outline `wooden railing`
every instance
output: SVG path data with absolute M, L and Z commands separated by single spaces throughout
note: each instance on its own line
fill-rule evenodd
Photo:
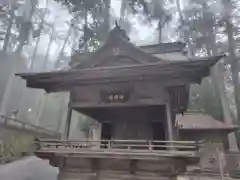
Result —
M 13 118 L 6 117 L 5 115 L 0 114 L 0 126 L 3 126 L 4 128 L 20 130 L 20 131 L 29 132 L 36 134 L 42 134 L 51 137 L 61 138 L 61 134 L 60 133 L 45 129 L 45 128 L 37 126 L 31 124 L 25 123 L 17 119 Z
M 188 141 L 162 141 L 140 140 L 110 140 L 88 141 L 81 141 L 49 140 L 39 140 L 35 143 L 37 144 L 39 149 L 90 149 L 94 149 L 127 150 L 145 150 L 150 151 L 167 150 L 186 151 L 199 151 L 199 147 L 201 146 L 202 142 Z

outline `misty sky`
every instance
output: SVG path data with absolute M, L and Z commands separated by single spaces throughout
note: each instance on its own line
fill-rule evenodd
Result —
M 39 6 L 41 8 L 48 7 L 48 13 L 45 18 L 45 20 L 48 24 L 52 24 L 54 28 L 54 36 L 56 36 L 56 41 L 53 42 L 50 47 L 50 53 L 49 60 L 54 61 L 57 57 L 60 51 L 63 44 L 64 38 L 66 37 L 69 27 L 69 22 L 72 17 L 68 11 L 66 7 L 62 6 L 58 3 L 53 0 L 41 0 Z M 127 17 L 131 24 L 131 31 L 129 35 L 133 43 L 140 45 L 145 45 L 154 44 L 158 42 L 158 35 L 156 22 L 146 23 L 141 23 L 143 16 L 139 15 L 132 16 Z M 166 26 L 163 32 L 163 41 L 176 41 L 177 32 L 176 34 L 175 30 L 178 23 L 178 19 L 172 19 L 171 25 Z M 38 54 L 42 54 L 42 55 L 46 54 L 47 49 L 50 37 L 45 31 L 41 36 L 41 38 L 38 47 Z M 119 18 L 120 14 L 121 0 L 111 0 L 111 6 L 113 14 Z M 32 45 L 24 47 L 25 51 L 24 56 L 29 59 L 30 59 L 34 50 L 36 44 L 36 40 L 33 40 Z M 71 56 L 71 44 L 69 44 L 65 50 L 67 56 Z M 170 13 L 176 13 L 176 8 L 174 4 L 169 8 Z M 23 8 L 23 12 L 30 7 L 27 6 L 30 3 L 26 3 Z M 80 37 L 75 37 L 72 33 L 71 40 L 77 39 Z M 59 40 L 59 36 L 63 37 Z M 45 26 L 45 29 L 50 29 Z M 24 0 L 29 1 L 31 0 Z
M 50 24 L 54 24 L 55 28 L 55 30 L 59 35 L 66 36 L 69 26 L 66 22 L 70 20 L 72 16 L 68 13 L 67 9 L 61 6 L 53 0 L 49 0 L 48 9 L 49 9 L 49 13 L 47 17 L 44 19 Z M 138 22 L 137 17 L 131 19 L 132 27 L 134 27 L 130 35 L 132 43 L 133 42 L 139 44 L 150 44 L 157 43 L 156 40 L 156 31 L 153 26 L 140 24 Z M 45 35 L 41 37 L 41 39 L 38 52 L 44 53 L 47 49 L 47 45 L 49 41 L 49 36 Z M 120 11 L 121 1 L 119 0 L 112 0 L 111 2 L 111 6 L 114 13 L 117 17 L 120 17 Z M 59 41 L 52 44 L 51 47 L 51 58 L 53 58 L 54 59 L 60 49 L 60 45 L 59 44 L 63 43 L 63 39 L 62 42 Z M 44 7 L 46 4 L 46 0 L 42 0 L 40 7 Z

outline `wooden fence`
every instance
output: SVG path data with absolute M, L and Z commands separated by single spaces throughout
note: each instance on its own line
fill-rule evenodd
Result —
M 38 151 L 36 152 L 43 153 L 53 152 L 51 153 L 75 154 L 77 157 L 80 153 L 83 156 L 92 156 L 93 154 L 98 155 L 97 157 L 105 156 L 111 158 L 111 155 L 132 156 L 136 156 L 139 158 L 143 158 L 148 159 L 148 156 L 153 156 L 153 158 L 156 156 L 160 157 L 161 156 L 171 156 L 192 157 L 196 157 L 200 147 L 201 143 L 192 141 L 162 141 L 140 140 L 110 140 L 88 141 L 69 141 L 61 140 L 63 141 L 53 140 L 40 140 L 36 142 Z

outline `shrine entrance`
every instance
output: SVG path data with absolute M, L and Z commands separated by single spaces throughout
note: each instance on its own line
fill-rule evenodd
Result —
M 154 141 L 166 141 L 167 139 L 166 140 L 165 124 L 162 122 L 152 122 L 153 138 Z
M 101 139 L 107 140 L 111 140 L 113 136 L 113 123 L 109 122 L 103 122 L 101 128 L 102 126 L 101 133 Z
M 142 139 L 154 141 L 164 141 L 168 140 L 168 131 L 167 133 L 168 127 L 167 128 L 166 110 L 165 105 L 158 105 L 154 106 L 144 106 L 122 107 L 112 107 L 89 109 L 88 110 L 86 115 L 90 116 L 101 124 L 101 137 L 98 137 L 104 140 L 112 140 L 116 139 L 131 140 L 138 140 Z M 83 112 L 87 112 L 82 109 L 81 110 Z
M 163 142 L 161 142 L 159 141 L 164 141 L 168 140 L 166 138 L 166 131 L 164 130 L 168 128 L 165 128 L 165 124 L 162 122 L 152 122 L 153 138 L 154 144 L 153 142 L 154 148 L 154 150 L 164 150 L 167 148 L 163 147 L 165 148 L 161 147 L 167 144 Z M 157 142 L 158 140 L 159 142 Z

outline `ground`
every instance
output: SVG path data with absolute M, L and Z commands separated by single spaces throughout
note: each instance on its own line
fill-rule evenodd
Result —
M 0 174 L 1 180 L 57 180 L 58 169 L 50 166 L 46 160 L 42 160 L 36 157 L 32 156 L 30 156 L 14 162 L 4 165 L 0 166 Z

